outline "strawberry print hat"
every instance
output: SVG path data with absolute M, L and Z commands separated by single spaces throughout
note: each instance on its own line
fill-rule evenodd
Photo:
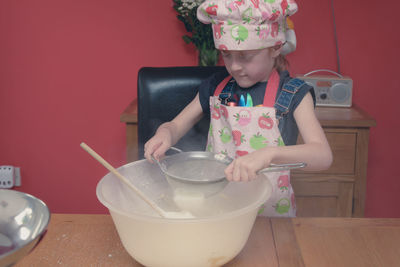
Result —
M 247 50 L 262 49 L 284 43 L 286 40 L 285 34 L 287 29 L 286 21 L 286 17 L 293 15 L 297 11 L 298 7 L 294 0 L 206 0 L 197 8 L 197 17 L 203 23 L 212 25 L 215 47 L 221 50 Z

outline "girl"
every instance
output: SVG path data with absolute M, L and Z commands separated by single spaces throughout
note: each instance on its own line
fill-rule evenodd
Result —
M 248 181 L 255 178 L 257 172 L 271 164 L 305 162 L 308 170 L 318 170 L 327 169 L 332 161 L 332 153 L 323 131 L 314 113 L 314 95 L 312 87 L 297 79 L 291 79 L 285 68 L 285 60 L 281 53 L 285 41 L 286 17 L 297 12 L 297 4 L 292 0 L 258 1 L 206 0 L 197 10 L 198 19 L 204 23 L 212 23 L 215 46 L 220 50 L 228 73 L 217 73 L 202 83 L 194 100 L 173 120 L 161 125 L 154 136 L 145 144 L 145 157 L 151 161 L 151 155 L 158 159 L 188 131 L 205 114 L 211 117 L 207 149 L 216 153 L 222 152 L 235 159 L 225 170 L 226 178 L 231 181 Z M 267 175 L 273 187 L 272 196 L 264 206 L 263 216 L 295 216 L 295 207 L 294 196 L 290 181 L 289 171 L 274 172 Z M 298 130 L 301 134 L 305 144 L 296 145 Z

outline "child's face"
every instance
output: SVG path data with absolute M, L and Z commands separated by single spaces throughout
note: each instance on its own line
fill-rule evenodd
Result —
M 253 85 L 258 82 L 267 81 L 273 68 L 275 59 L 279 54 L 280 50 L 265 48 L 266 49 L 255 50 L 233 51 L 226 51 L 220 50 L 226 67 L 228 71 L 234 78 L 241 88 L 247 88 Z

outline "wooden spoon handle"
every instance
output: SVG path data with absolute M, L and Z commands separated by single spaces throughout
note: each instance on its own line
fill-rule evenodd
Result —
M 163 210 L 162 211 L 160 207 L 158 207 L 156 203 L 155 203 L 145 195 L 136 187 L 125 177 L 122 175 L 111 165 L 92 149 L 89 146 L 82 142 L 80 146 L 98 161 L 106 168 L 116 176 L 126 185 L 132 190 L 137 193 L 140 197 L 154 209 L 160 216 L 165 217 Z

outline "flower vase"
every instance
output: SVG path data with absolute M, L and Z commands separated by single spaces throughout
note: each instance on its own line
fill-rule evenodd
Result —
M 214 48 L 212 49 L 199 49 L 198 52 L 198 65 L 201 66 L 216 66 L 218 62 L 219 56 L 218 50 Z

